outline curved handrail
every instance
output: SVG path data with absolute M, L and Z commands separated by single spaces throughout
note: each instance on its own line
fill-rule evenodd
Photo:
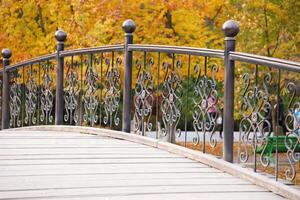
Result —
M 220 58 L 224 58 L 224 51 L 222 50 L 211 49 L 201 48 L 188 47 L 182 46 L 183 47 L 178 46 L 158 45 L 151 45 L 133 44 L 129 44 L 128 46 L 128 50 L 131 51 L 139 51 L 158 52 L 170 53 L 181 54 L 187 54 L 200 56 L 204 56 Z
M 61 51 L 59 54 L 60 57 L 64 57 L 78 55 L 82 54 L 95 53 L 103 53 L 113 51 L 123 51 L 124 49 L 124 44 L 119 44 L 121 45 L 112 45 L 97 47 L 93 47 L 77 49 L 64 51 Z
M 245 53 L 239 52 L 230 52 L 229 55 L 231 60 L 232 60 L 251 63 L 261 65 L 278 68 L 279 69 L 283 69 L 296 72 L 300 72 L 300 64 L 299 62 L 295 62 L 282 59 L 268 57 Z
M 94 47 L 77 49 L 64 51 L 59 52 L 59 56 L 62 57 L 72 56 L 76 55 L 92 53 L 103 53 L 113 51 L 123 51 L 124 49 L 124 45 L 107 45 L 109 46 Z M 16 69 L 23 66 L 30 65 L 41 62 L 46 60 L 50 60 L 56 58 L 57 54 L 58 53 L 51 53 L 53 54 L 49 54 L 41 56 L 27 60 L 14 64 L 10 65 L 5 69 L 8 70 L 8 71 Z M 0 73 L 2 73 L 4 69 L 0 69 Z
M 34 64 L 40 62 L 47 60 L 54 59 L 56 57 L 56 53 L 51 53 L 53 54 L 49 54 L 38 57 L 31 59 L 25 61 L 10 65 L 5 69 L 7 70 L 13 70 L 23 66 Z M 3 71 L 2 69 L 1 71 Z
M 220 58 L 224 58 L 224 51 L 222 50 L 210 49 L 202 48 L 186 47 L 162 45 L 152 45 L 132 44 L 128 44 L 128 51 L 138 51 L 159 52 L 170 53 L 183 54 L 187 54 L 200 56 L 204 56 Z M 113 51 L 123 51 L 126 47 L 122 44 L 117 45 L 112 45 L 97 47 L 93 47 L 69 50 L 59 52 L 59 57 L 64 57 L 84 54 L 93 53 L 103 53 Z M 13 70 L 23 66 L 30 65 L 47 60 L 54 59 L 57 55 L 57 53 L 52 53 L 24 61 L 14 64 L 8 66 L 5 70 Z M 4 69 L 0 69 L 0 73 L 2 73 Z
M 201 48 L 173 46 L 163 45 L 152 45 L 132 44 L 128 44 L 128 51 L 136 51 L 159 52 L 168 53 L 183 54 L 187 54 L 201 56 L 206 56 L 220 58 L 224 58 L 224 51 L 222 50 Z M 230 52 L 229 55 L 230 60 L 245 62 L 272 67 L 283 69 L 296 72 L 300 72 L 300 63 L 282 59 L 274 58 L 263 56 L 240 52 Z M 63 51 L 62 50 L 59 54 L 60 57 L 64 57 L 84 54 L 93 53 L 103 53 L 111 51 L 123 51 L 125 47 L 122 43 L 121 45 L 110 45 L 106 46 L 85 48 Z M 24 61 L 19 63 L 13 64 L 7 67 L 6 70 L 13 70 L 23 66 L 29 65 L 55 58 L 58 53 L 52 53 Z M 0 69 L 0 73 L 2 73 L 4 69 Z

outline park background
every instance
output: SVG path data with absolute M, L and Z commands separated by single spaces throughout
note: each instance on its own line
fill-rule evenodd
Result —
M 130 18 L 135 21 L 137 28 L 134 34 L 134 43 L 185 46 L 215 49 L 224 49 L 224 35 L 221 28 L 223 23 L 229 19 L 236 20 L 240 26 L 240 31 L 237 36 L 236 51 L 296 61 L 300 61 L 300 0 L 187 0 L 183 1 L 161 0 L 63 0 L 0 0 L 0 49 L 9 48 L 13 51 L 12 64 L 17 62 L 57 51 L 54 34 L 58 29 L 62 29 L 68 34 L 65 49 L 71 49 L 124 43 L 123 31 L 120 27 L 125 20 Z M 235 115 L 235 129 L 239 129 L 240 109 L 243 91 L 242 78 L 244 73 L 254 73 L 254 66 L 238 64 L 236 68 Z M 215 74 L 219 90 L 219 99 L 222 99 L 223 90 L 222 86 L 224 71 L 224 63 L 220 60 L 212 60 L 218 64 L 219 72 Z M 287 82 L 292 79 L 297 80 L 299 76 L 284 71 L 283 79 Z M 183 66 L 181 72 L 183 76 L 188 76 L 187 67 Z M 275 101 L 275 88 L 271 88 L 271 101 Z M 262 68 L 263 73 L 270 71 L 272 74 L 271 68 Z M 183 109 L 191 117 L 193 111 L 187 111 Z M 283 99 L 286 108 L 289 100 Z M 192 130 L 192 123 L 188 124 L 188 129 Z M 134 68 L 132 73 L 136 74 L 138 70 Z M 182 58 L 186 63 L 188 58 Z M 190 76 L 196 76 L 194 71 Z M 288 92 L 283 90 L 283 95 Z M 194 95 L 191 91 L 188 95 Z M 157 74 L 153 74 L 154 79 Z
M 183 0 L 144 0 L 140 1 L 132 0 L 0 0 L 0 48 L 11 48 L 14 62 L 53 52 L 57 49 L 53 34 L 60 28 L 64 29 L 68 34 L 68 39 L 66 45 L 66 49 L 75 48 L 97 46 L 122 43 L 124 42 L 121 26 L 124 20 L 130 18 L 134 20 L 137 26 L 134 43 L 190 46 L 207 48 L 224 49 L 224 36 L 221 29 L 222 25 L 226 20 L 231 19 L 238 21 L 241 30 L 237 37 L 237 51 L 245 52 L 262 55 L 298 61 L 300 60 L 300 0 L 294 0 Z
M 240 26 L 240 31 L 236 38 L 236 51 L 296 61 L 300 61 L 300 0 L 186 0 L 182 1 L 160 0 L 146 0 L 142 1 L 130 0 L 11 0 L 0 0 L 0 49 L 9 48 L 13 51 L 12 62 L 14 63 L 42 55 L 56 52 L 56 42 L 54 36 L 55 31 L 61 28 L 68 34 L 65 49 L 70 49 L 90 47 L 124 43 L 124 33 L 121 27 L 123 22 L 129 18 L 134 20 L 137 28 L 134 34 L 134 43 L 185 46 L 198 47 L 214 49 L 224 49 L 224 34 L 222 30 L 222 24 L 229 19 L 236 20 Z M 243 73 L 249 73 L 253 75 L 254 66 L 249 66 L 237 64 L 236 71 L 235 110 L 234 114 L 236 119 L 235 128 L 237 132 L 239 128 L 239 121 L 242 117 L 240 113 L 241 96 L 243 91 L 241 78 Z M 221 68 L 216 78 L 220 90 L 218 99 L 222 99 L 222 88 L 224 64 L 222 60 L 215 60 Z M 299 75 L 283 72 L 283 82 L 295 81 L 299 86 Z M 192 117 L 192 109 L 187 110 L 183 106 L 183 112 L 189 117 L 188 130 L 193 132 Z M 276 99 L 276 87 L 271 85 L 270 89 L 273 106 Z M 283 90 L 285 108 L 287 107 L 289 95 Z M 265 67 L 260 72 L 264 73 L 270 71 L 270 73 L 277 72 Z M 183 67 L 182 76 L 187 75 L 187 67 Z M 183 116 L 178 127 L 184 127 L 184 120 Z M 195 83 L 195 77 L 192 77 L 191 84 Z M 183 88 L 186 88 L 186 81 L 183 81 Z M 190 91 L 188 96 L 192 96 L 194 92 Z M 216 154 L 221 154 L 221 147 Z M 272 84 L 276 85 L 276 75 L 275 80 Z M 192 104 L 191 98 L 188 105 Z M 258 82 L 262 82 L 262 76 Z M 133 73 L 137 73 L 135 68 Z M 182 101 L 185 102 L 185 96 Z

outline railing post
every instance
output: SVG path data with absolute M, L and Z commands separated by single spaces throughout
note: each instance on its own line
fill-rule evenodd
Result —
M 123 22 L 122 26 L 123 30 L 125 33 L 125 45 L 124 66 L 124 81 L 123 102 L 123 115 L 122 120 L 123 118 L 122 127 L 122 131 L 130 133 L 131 127 L 131 117 L 132 91 L 132 52 L 128 50 L 128 44 L 133 44 L 133 33 L 135 30 L 136 26 L 133 20 L 130 19 Z
M 2 93 L 2 129 L 8 129 L 9 127 L 9 118 L 10 114 L 9 105 L 9 73 L 6 69 L 8 65 L 9 67 L 10 62 L 10 58 L 12 54 L 11 50 L 6 48 L 2 50 L 3 64 L 3 74 Z
M 234 81 L 235 75 L 234 68 L 235 62 L 229 59 L 229 51 L 235 51 L 235 37 L 239 31 L 239 25 L 236 21 L 232 20 L 227 20 L 223 25 L 223 29 L 225 36 L 225 51 L 224 56 L 225 66 L 224 89 L 224 114 L 223 112 L 224 119 L 223 128 L 224 132 L 223 155 L 223 160 L 233 163 L 233 153 L 234 131 Z
M 55 37 L 57 41 L 57 60 L 56 79 L 56 94 L 55 113 L 55 124 L 58 125 L 62 125 L 63 123 L 63 105 L 64 101 L 63 96 L 63 86 L 64 66 L 64 58 L 59 56 L 59 52 L 64 50 L 64 43 L 67 37 L 67 35 L 63 30 L 59 30 L 55 32 Z

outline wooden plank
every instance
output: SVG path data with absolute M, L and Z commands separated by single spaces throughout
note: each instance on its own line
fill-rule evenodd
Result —
M 21 145 L 28 144 L 37 144 L 41 145 L 46 144 L 73 144 L 83 144 L 81 143 L 88 144 L 119 144 L 136 145 L 140 145 L 142 144 L 133 143 L 128 141 L 120 140 L 108 139 L 96 138 L 88 137 L 84 137 L 72 138 L 74 137 L 66 138 L 59 138 L 55 137 L 57 138 L 33 138 L 35 139 L 29 138 L 0 138 L 0 144 L 4 145 L 7 144 L 23 144 Z
M 137 168 L 134 168 L 129 165 L 125 168 L 118 167 L 118 168 L 110 166 L 106 167 L 101 166 L 97 165 L 87 165 L 75 166 L 71 165 L 62 167 L 58 166 L 48 166 L 44 169 L 39 169 L 46 166 L 24 166 L 18 169 L 15 166 L 13 170 L 11 167 L 12 166 L 3 168 L 0 171 L 0 177 L 13 176 L 29 176 L 52 175 L 65 175 L 84 174 L 82 175 L 91 174 L 117 174 L 124 173 L 128 174 L 129 173 L 133 174 L 138 173 L 142 174 L 145 173 L 161 173 L 159 174 L 168 173 L 178 173 L 180 172 L 191 173 L 195 172 L 200 173 L 222 173 L 218 171 L 211 168 L 180 168 L 173 165 L 166 166 L 170 168 L 153 167 L 151 168 L 146 166 Z
M 174 158 L 134 158 L 112 159 L 91 159 L 93 158 L 87 159 L 42 159 L 28 160 L 30 159 L 24 160 L 0 160 L 0 169 L 2 165 L 3 166 L 7 166 L 38 165 L 47 165 L 60 164 L 58 165 L 67 164 L 120 164 L 124 164 L 128 163 L 137 164 L 156 164 L 154 165 L 159 164 L 163 166 L 164 164 L 175 163 L 175 164 L 180 163 L 184 165 L 177 165 L 179 166 L 200 167 L 205 167 L 205 165 L 202 165 L 194 161 L 189 160 L 182 158 L 176 158 L 172 157 Z
M 186 186 L 182 185 L 176 186 L 160 186 L 162 185 L 154 186 L 135 185 L 133 186 L 111 187 L 97 187 L 81 188 L 59 189 L 33 190 L 25 190 L 3 191 L 0 192 L 0 199 L 21 198 L 51 197 L 53 198 L 59 196 L 69 196 L 69 197 L 81 195 L 106 195 L 104 196 L 123 195 L 151 194 L 177 193 L 188 193 L 211 192 L 265 192 L 266 190 L 260 187 L 253 185 L 234 185 L 234 187 L 231 185 L 213 185 L 215 186 L 207 185 L 194 186 L 192 185 Z
M 178 171 L 182 170 L 204 172 L 219 172 L 221 171 L 206 166 L 202 166 L 192 165 L 189 163 L 176 163 L 178 164 L 168 163 L 164 164 L 158 163 L 126 163 L 96 164 L 72 164 L 74 163 L 67 164 L 63 164 L 31 165 L 20 165 L 4 166 L 0 166 L 0 174 L 7 172 L 21 172 L 32 171 L 34 172 L 56 170 L 63 171 L 92 171 L 96 172 L 113 170 L 111 171 L 122 170 L 137 170 L 146 172 L 154 170 L 155 171 L 160 171 L 158 170 L 164 171 L 173 170 Z
M 0 155 L 0 162 L 3 160 L 38 160 L 59 159 L 122 159 L 133 158 L 137 159 L 150 158 L 173 158 L 175 159 L 180 158 L 184 158 L 173 154 L 164 154 L 166 153 L 160 154 L 139 154 L 135 153 L 129 154 L 128 153 L 120 154 L 114 153 L 116 154 L 64 154 L 43 154 L 31 155 L 25 154 L 5 155 Z
M 57 145 L 47 145 L 43 146 L 39 145 L 12 145 L 0 146 L 0 151 L 4 149 L 70 149 L 68 148 L 75 149 L 82 149 L 86 148 L 91 149 L 101 149 L 105 148 L 114 149 L 119 149 L 119 148 L 123 149 L 132 148 L 137 149 L 146 148 L 150 148 L 142 145 L 132 145 L 114 144 L 100 144 L 98 145 Z
M 107 139 L 109 140 L 113 139 L 104 135 L 83 134 L 79 133 L 75 134 L 67 133 L 62 133 L 60 134 L 56 133 L 42 134 L 44 133 L 39 134 L 35 133 L 36 134 L 1 134 L 0 132 L 0 138 L 7 139 L 20 139 L 25 138 L 23 139 L 29 138 L 42 139 L 46 138 L 53 139 L 57 138 L 64 139 L 75 138 L 73 139 L 84 138 L 89 139 L 93 138 L 97 140 L 103 140 Z M 119 141 L 123 141 L 127 142 L 128 141 L 121 138 L 120 138 L 116 140 Z
M 7 178 L 0 180 L 0 184 L 1 186 L 0 191 L 29 190 L 46 190 L 59 188 L 60 189 L 84 188 L 95 187 L 118 187 L 127 186 L 133 187 L 137 185 L 150 186 L 184 186 L 217 185 L 226 185 L 229 187 L 235 187 L 235 185 L 252 185 L 248 182 L 237 178 L 224 178 L 220 177 L 216 178 L 200 178 L 202 179 L 188 178 L 189 177 L 178 179 L 153 179 L 151 178 L 145 179 L 134 178 L 134 174 L 130 179 L 109 179 L 103 180 L 98 178 L 92 177 L 76 177 L 72 176 L 62 177 L 54 177 L 45 179 L 41 179 L 37 177 L 28 177 L 20 179 L 11 179 Z
M 202 200 L 200 199 L 208 200 L 206 199 L 213 200 L 269 200 L 283 200 L 283 198 L 270 192 L 256 192 L 258 193 L 250 192 L 215 192 L 211 193 L 207 192 L 197 193 L 180 193 L 172 192 L 174 193 L 160 194 L 149 194 L 127 195 L 112 195 L 108 196 L 98 195 L 81 195 L 77 197 L 72 196 L 72 200 L 86 200 L 84 199 L 93 200 L 149 200 L 176 200 L 180 199 L 193 200 Z M 70 199 L 70 197 L 67 196 L 63 197 L 55 197 L 56 200 L 63 200 Z M 37 198 L 40 200 L 48 198 Z
M 102 152 L 84 152 L 86 151 L 80 152 L 72 152 L 68 153 L 62 152 L 53 152 L 55 153 L 47 152 L 42 153 L 35 151 L 33 152 L 29 152 L 25 153 L 23 152 L 17 153 L 11 152 L 7 152 L 7 154 L 2 154 L 0 151 L 0 158 L 6 159 L 4 158 L 14 156 L 19 157 L 23 157 L 24 155 L 24 159 L 27 157 L 44 157 L 45 155 L 45 159 L 48 156 L 54 157 L 56 156 L 60 157 L 67 156 L 80 156 L 78 157 L 85 156 L 95 156 L 95 157 L 99 156 L 104 158 L 109 157 L 117 157 L 118 155 L 123 156 L 137 156 L 141 157 L 143 155 L 151 157 L 152 156 L 172 156 L 177 157 L 177 155 L 171 154 L 167 152 L 145 152 L 135 151 L 127 152 L 121 151 L 123 152 L 117 151 L 111 152 L 105 151 L 107 152 L 100 151 Z
M 6 176 L 5 178 L 1 178 L 0 181 L 3 180 L 12 180 L 16 181 L 20 180 L 20 181 L 24 180 L 24 182 L 30 182 L 30 180 L 41 179 L 45 180 L 52 179 L 62 179 L 70 177 L 77 178 L 82 180 L 87 178 L 90 179 L 94 178 L 100 180 L 100 181 L 105 180 L 110 180 L 115 179 L 120 180 L 143 179 L 185 179 L 187 178 L 192 179 L 196 179 L 219 178 L 226 178 L 230 179 L 234 178 L 233 176 L 226 173 L 209 173 L 187 172 L 178 172 L 154 173 L 150 172 L 134 173 L 130 172 L 132 173 L 101 173 L 79 174 L 74 174 L 64 175 L 66 174 L 61 175 L 57 174 L 49 175 L 43 175 L 21 176 Z
M 68 148 L 65 149 L 61 148 L 50 148 L 46 149 L 47 148 L 43 149 L 1 149 L 0 151 L 0 155 L 2 154 L 6 155 L 21 154 L 66 154 L 64 153 L 70 154 L 70 153 L 74 154 L 83 153 L 87 154 L 92 153 L 104 154 L 109 153 L 125 153 L 123 152 L 130 153 L 140 153 L 144 154 L 163 153 L 161 154 L 166 153 L 161 151 L 157 149 L 139 148 L 140 149 L 130 148 Z
M 9 138 L 11 139 L 5 138 L 0 138 L 0 147 L 9 147 L 13 146 L 19 148 L 23 146 L 26 147 L 34 146 L 32 147 L 56 146 L 60 146 L 65 145 L 66 147 L 71 146 L 85 145 L 96 146 L 116 146 L 120 145 L 125 146 L 144 147 L 148 147 L 144 145 L 130 142 L 128 141 L 109 139 L 103 139 L 87 138 L 82 138 L 31 138 Z
M 1 130 L 0 134 L 0 138 L 9 138 L 13 139 L 18 138 L 41 138 L 39 139 L 48 138 L 54 139 L 57 138 L 90 138 L 94 137 L 101 138 L 103 136 L 96 136 L 94 135 L 77 133 L 65 132 L 58 133 L 54 132 L 44 132 L 46 133 L 40 132 L 13 132 L 7 131 L 9 132 L 2 132 Z
M 141 144 L 137 144 L 133 143 L 120 141 L 116 142 L 115 141 L 106 139 L 107 140 L 96 140 L 90 139 L 86 140 L 76 139 L 63 139 L 59 140 L 53 139 L 42 140 L 38 139 L 27 139 L 29 140 L 20 139 L 14 140 L 16 139 L 8 139 L 10 140 L 4 139 L 0 139 L 0 143 L 1 147 L 7 147 L 11 146 L 22 147 L 22 146 L 26 147 L 35 146 L 33 147 L 53 146 L 57 146 L 66 145 L 66 147 L 71 146 L 82 145 L 101 146 L 105 145 L 106 146 L 115 146 L 119 145 L 126 146 L 147 147 L 147 146 Z
M 25 135 L 29 136 L 34 135 L 50 135 L 54 136 L 65 135 L 74 135 L 87 136 L 90 134 L 82 134 L 79 130 L 78 132 L 76 131 L 71 132 L 67 131 L 48 131 L 42 130 L 44 131 L 33 130 L 35 131 L 29 130 L 21 130 L 23 131 L 17 130 L 16 131 L 10 130 L 4 130 L 0 132 L 0 136 L 3 135 L 10 135 L 14 136 L 21 135 Z

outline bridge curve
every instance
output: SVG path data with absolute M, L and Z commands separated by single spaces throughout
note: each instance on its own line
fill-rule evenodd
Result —
M 202 198 L 225 199 L 282 199 L 284 198 L 269 191 L 271 190 L 292 199 L 298 198 L 296 191 L 289 187 L 272 182 L 268 184 L 267 178 L 251 172 L 211 156 L 207 155 L 172 144 L 132 134 L 96 128 L 65 126 L 37 126 L 6 130 L 1 131 L 0 138 L 0 199 L 141 199 L 197 199 Z

